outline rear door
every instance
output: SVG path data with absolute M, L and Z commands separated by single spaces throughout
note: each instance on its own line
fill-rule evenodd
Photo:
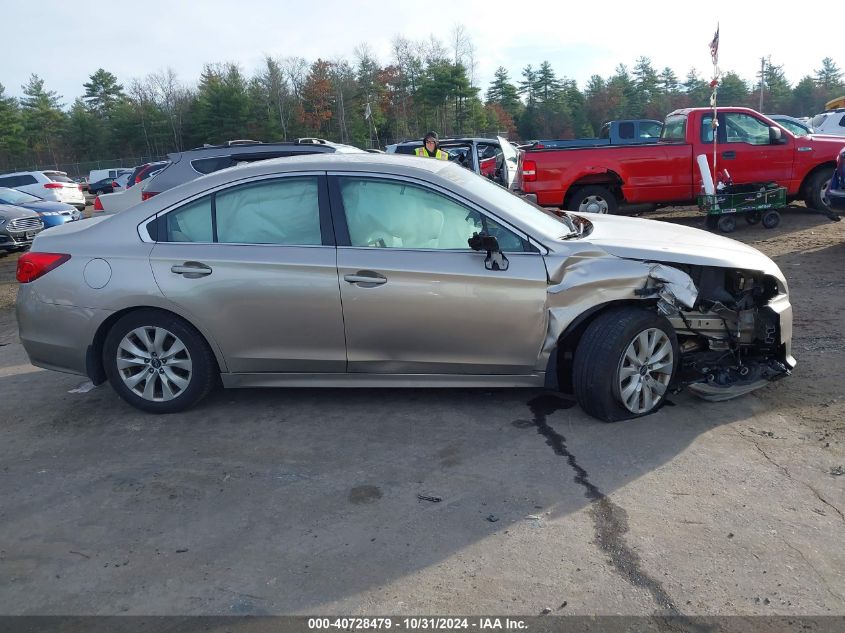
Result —
M 162 216 L 158 222 L 158 239 L 149 259 L 160 290 L 214 338 L 225 357 L 230 372 L 247 373 L 276 372 L 345 372 L 346 352 L 336 265 L 336 256 L 324 175 L 312 173 L 252 181 L 195 199 Z
M 399 178 L 339 174 L 330 179 L 333 214 L 338 237 L 338 266 L 350 372 L 366 373 L 499 375 L 527 375 L 533 372 L 546 330 L 546 271 L 541 255 L 531 249 L 524 237 L 498 220 L 429 185 Z M 509 262 L 508 270 L 488 270 L 485 266 L 485 253 L 472 251 L 466 241 L 475 232 L 485 230 L 496 237 Z

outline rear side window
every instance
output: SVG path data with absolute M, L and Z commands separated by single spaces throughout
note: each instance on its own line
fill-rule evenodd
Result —
M 845 116 L 844 116 L 840 119 L 839 124 L 840 127 L 845 127 Z
M 225 243 L 296 245 L 321 245 L 321 240 L 318 194 L 318 182 L 316 178 L 286 178 L 281 180 L 238 187 L 217 194 L 215 206 L 218 242 Z
M 0 186 L 5 187 L 11 187 L 9 188 L 16 186 L 14 183 L 15 177 L 0 177 Z
M 229 156 L 218 156 L 220 157 L 215 157 L 191 160 L 191 165 L 196 172 L 203 174 L 208 174 L 230 167 L 234 166 L 238 163 Z
M 170 213 L 165 216 L 166 233 L 163 241 L 178 242 L 203 242 L 208 243 L 213 242 L 212 205 L 211 196 L 207 196 L 186 205 Z
M 58 172 L 43 172 L 45 176 L 53 182 L 72 183 L 74 181 L 65 174 Z
M 624 122 L 619 124 L 619 137 L 623 139 L 633 139 L 635 135 L 634 126 L 633 122 Z
M 159 226 L 159 241 L 243 244 L 270 244 L 291 246 L 308 245 L 322 245 L 319 206 L 319 180 L 315 177 L 301 177 L 241 185 L 201 198 L 165 215 Z

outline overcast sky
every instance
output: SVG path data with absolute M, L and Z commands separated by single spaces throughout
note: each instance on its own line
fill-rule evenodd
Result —
M 12 0 L 4 5 L 3 53 L 0 57 L 0 80 L 8 95 L 19 96 L 31 73 L 37 74 L 69 104 L 84 92 L 82 85 L 100 66 L 116 75 L 126 87 L 134 79 L 172 66 L 183 83 L 194 86 L 205 63 L 236 61 L 249 76 L 257 70 L 265 56 L 354 60 L 355 47 L 366 42 L 382 64 L 390 62 L 391 41 L 398 35 L 417 41 L 433 34 L 447 43 L 456 24 L 464 25 L 475 46 L 477 55 L 476 85 L 485 92 L 496 68 L 503 65 L 516 83 L 522 68 L 548 60 L 558 75 L 575 79 L 582 90 L 591 75 L 611 76 L 619 62 L 631 68 L 639 56 L 647 56 L 658 71 L 669 65 L 681 80 L 693 66 L 708 80 L 712 73 L 708 44 L 720 22 L 720 66 L 723 71 L 733 70 L 746 80 L 754 80 L 762 57 L 771 55 L 772 63 L 783 66 L 787 79 L 793 83 L 820 67 L 823 57 L 831 56 L 840 68 L 845 67 L 841 49 L 841 24 L 832 5 L 810 9 L 797 21 L 800 5 L 770 7 L 737 1 L 681 2 L 608 0 L 575 4 L 534 0 L 500 3 L 489 0 L 317 0 L 312 2 L 279 0 L 148 0 L 122 3 L 55 0 L 28 2 Z

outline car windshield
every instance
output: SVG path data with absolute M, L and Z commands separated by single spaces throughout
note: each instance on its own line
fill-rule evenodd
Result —
M 580 234 L 567 215 L 560 216 L 528 202 L 487 178 L 462 170 L 459 174 L 466 174 L 466 178 L 462 178 L 459 183 L 474 195 L 481 199 L 489 201 L 498 208 L 503 210 L 526 227 L 541 235 L 556 239 Z
M 0 202 L 7 204 L 23 204 L 41 201 L 41 198 L 13 189 L 0 187 Z

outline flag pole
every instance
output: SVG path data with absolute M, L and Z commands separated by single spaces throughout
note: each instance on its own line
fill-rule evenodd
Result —
M 718 61 L 719 31 L 719 24 L 717 21 L 717 29 L 713 39 L 710 44 L 710 49 L 713 66 L 713 77 L 710 84 L 713 92 L 710 99 L 713 110 L 712 126 L 713 130 L 713 179 L 715 184 L 718 180 L 717 159 L 718 117 L 717 116 L 717 97 L 719 76 Z

